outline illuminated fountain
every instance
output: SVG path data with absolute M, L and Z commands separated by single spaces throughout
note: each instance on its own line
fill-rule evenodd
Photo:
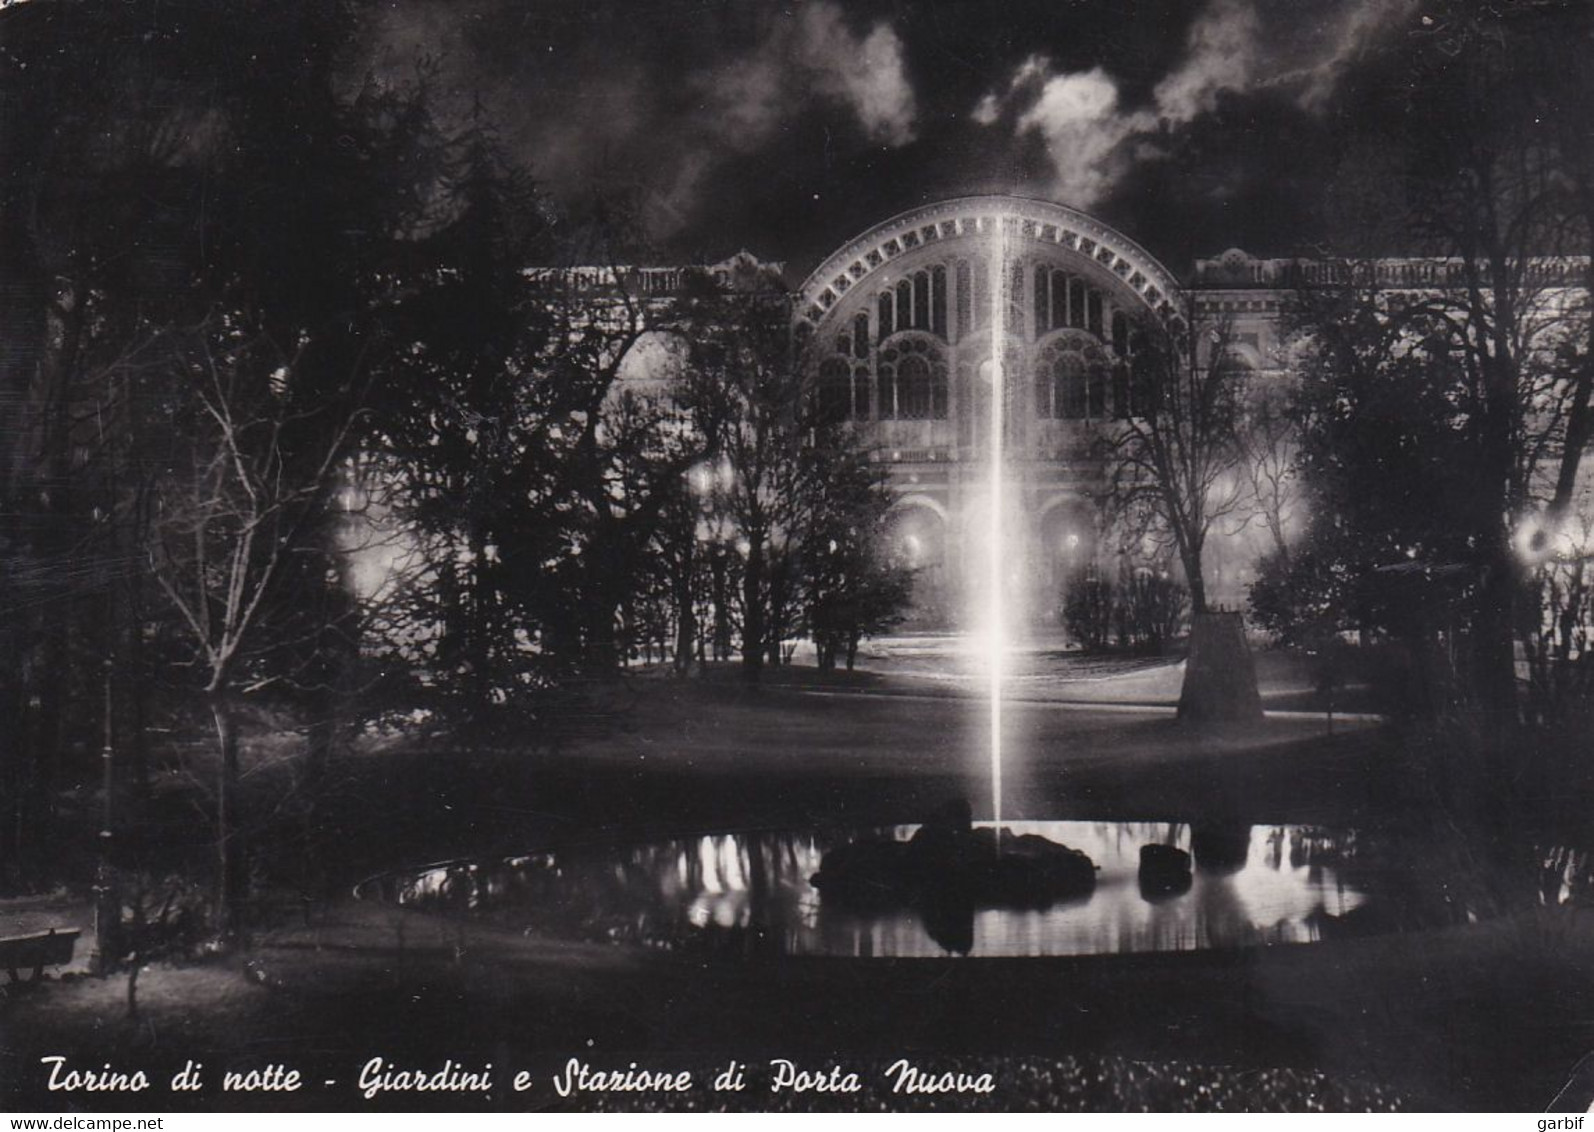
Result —
M 1280 826 L 1193 827 L 1176 822 L 1044 821 L 1014 802 L 1021 764 L 1008 766 L 1004 729 L 1018 722 L 1007 703 L 1026 674 L 1016 659 L 1047 575 L 1032 540 L 1058 496 L 1078 488 L 1056 475 L 1042 476 L 1008 444 L 1039 454 L 1067 449 L 1106 408 L 1094 386 L 1064 384 L 1063 353 L 1125 357 L 1131 317 L 1170 317 L 1174 281 L 1134 247 L 1066 209 L 1006 198 L 952 203 L 868 233 L 822 270 L 798 307 L 808 329 L 823 336 L 827 362 L 850 391 L 848 405 L 902 463 L 900 485 L 926 526 L 910 528 L 905 545 L 914 566 L 957 565 L 947 592 L 966 594 L 966 646 L 982 701 L 970 705 L 969 792 L 908 824 L 837 828 L 825 825 L 615 844 L 571 845 L 498 860 L 462 861 L 375 879 L 365 891 L 416 909 L 553 935 L 686 953 L 827 957 L 1064 956 L 1268 945 L 1451 922 L 1471 913 L 1406 876 L 1408 848 L 1342 831 Z M 914 411 L 882 411 L 888 365 L 893 399 L 917 389 Z M 913 465 L 907 455 L 924 444 L 952 467 Z M 936 531 L 961 533 L 963 553 L 945 556 Z M 992 803 L 987 817 L 977 783 L 988 773 Z M 943 502 L 929 508 L 930 482 L 942 484 Z M 1102 314 L 1086 291 L 1119 304 Z M 1039 269 L 1050 282 L 1030 289 Z M 939 372 L 923 359 L 946 357 Z
M 996 224 L 991 269 L 991 320 L 989 470 L 990 496 L 986 590 L 986 662 L 989 673 L 989 737 L 993 819 L 997 849 L 999 853 L 1002 810 L 1002 724 L 1003 678 L 1007 647 L 1005 587 L 1003 583 L 1005 559 L 1004 490 L 1004 448 L 1006 321 L 1007 235 L 1005 219 Z
M 1095 887 L 1097 866 L 1087 855 L 1034 833 L 1015 838 L 1003 849 L 1003 728 L 1004 678 L 1009 648 L 1010 597 L 1009 566 L 1012 554 L 1006 519 L 1005 452 L 1009 291 L 1009 217 L 998 217 L 991 232 L 990 295 L 989 417 L 987 443 L 988 517 L 985 531 L 986 568 L 982 586 L 980 650 L 988 681 L 989 761 L 993 821 L 989 828 L 973 829 L 967 803 L 959 800 L 942 808 L 908 839 L 869 837 L 840 847 L 826 855 L 812 882 L 829 899 L 855 907 L 902 904 L 918 909 L 927 921 L 970 918 L 976 906 L 1037 907 L 1087 897 Z

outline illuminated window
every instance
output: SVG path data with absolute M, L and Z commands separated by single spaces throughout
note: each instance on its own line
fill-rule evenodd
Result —
M 903 359 L 898 369 L 896 390 L 897 402 L 897 415 L 902 419 L 925 419 L 930 416 L 932 375 L 929 360 L 920 355 L 912 355 Z
M 1112 377 L 1107 357 L 1099 347 L 1082 338 L 1069 337 L 1047 349 L 1038 361 L 1034 378 L 1035 407 L 1037 415 L 1043 419 L 1100 420 L 1106 418 Z
M 1052 366 L 1053 394 L 1058 416 L 1065 419 L 1083 419 L 1087 417 L 1086 372 L 1083 358 L 1076 352 L 1066 352 L 1058 355 Z
M 879 418 L 908 420 L 945 419 L 948 415 L 948 390 L 947 367 L 939 351 L 926 339 L 914 337 L 881 352 L 879 413 Z

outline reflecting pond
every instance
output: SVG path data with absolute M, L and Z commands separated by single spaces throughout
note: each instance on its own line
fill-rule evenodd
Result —
M 668 949 L 742 954 L 868 958 L 1070 956 L 1228 948 L 1292 943 L 1464 921 L 1468 913 L 1445 892 L 1423 891 L 1398 844 L 1348 832 L 1300 826 L 1191 827 L 1181 823 L 1004 822 L 1004 831 L 1037 834 L 1085 852 L 1100 868 L 1091 894 L 1041 908 L 988 907 L 976 902 L 858 911 L 824 900 L 810 882 L 826 852 L 860 836 L 905 840 L 919 827 L 909 825 L 866 831 L 725 833 L 621 846 L 583 846 L 490 861 L 455 862 L 372 882 L 385 899 L 430 912 L 544 934 Z M 1138 874 L 1141 846 L 1170 845 L 1191 853 L 1195 863 L 1188 887 L 1172 892 L 1143 889 Z

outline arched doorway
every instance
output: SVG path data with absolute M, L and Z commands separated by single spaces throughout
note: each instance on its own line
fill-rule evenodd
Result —
M 1098 565 L 1098 518 L 1095 508 L 1086 500 L 1071 498 L 1053 501 L 1043 512 L 1037 534 L 1039 581 L 1049 621 L 1056 622 L 1066 599 L 1068 587 Z
M 951 619 L 948 604 L 947 523 L 943 508 L 926 497 L 911 497 L 899 502 L 891 512 L 886 528 L 887 552 L 893 564 L 911 571 L 913 576 L 912 602 L 903 623 L 904 629 L 942 629 L 949 626 Z

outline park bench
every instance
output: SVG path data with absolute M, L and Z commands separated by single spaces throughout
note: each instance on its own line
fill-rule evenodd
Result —
M 12 982 L 21 982 L 19 971 L 32 968 L 32 979 L 39 979 L 45 966 L 63 966 L 72 961 L 76 941 L 80 934 L 80 929 L 50 929 L 46 932 L 14 937 L 0 938 L 0 967 L 7 971 Z

